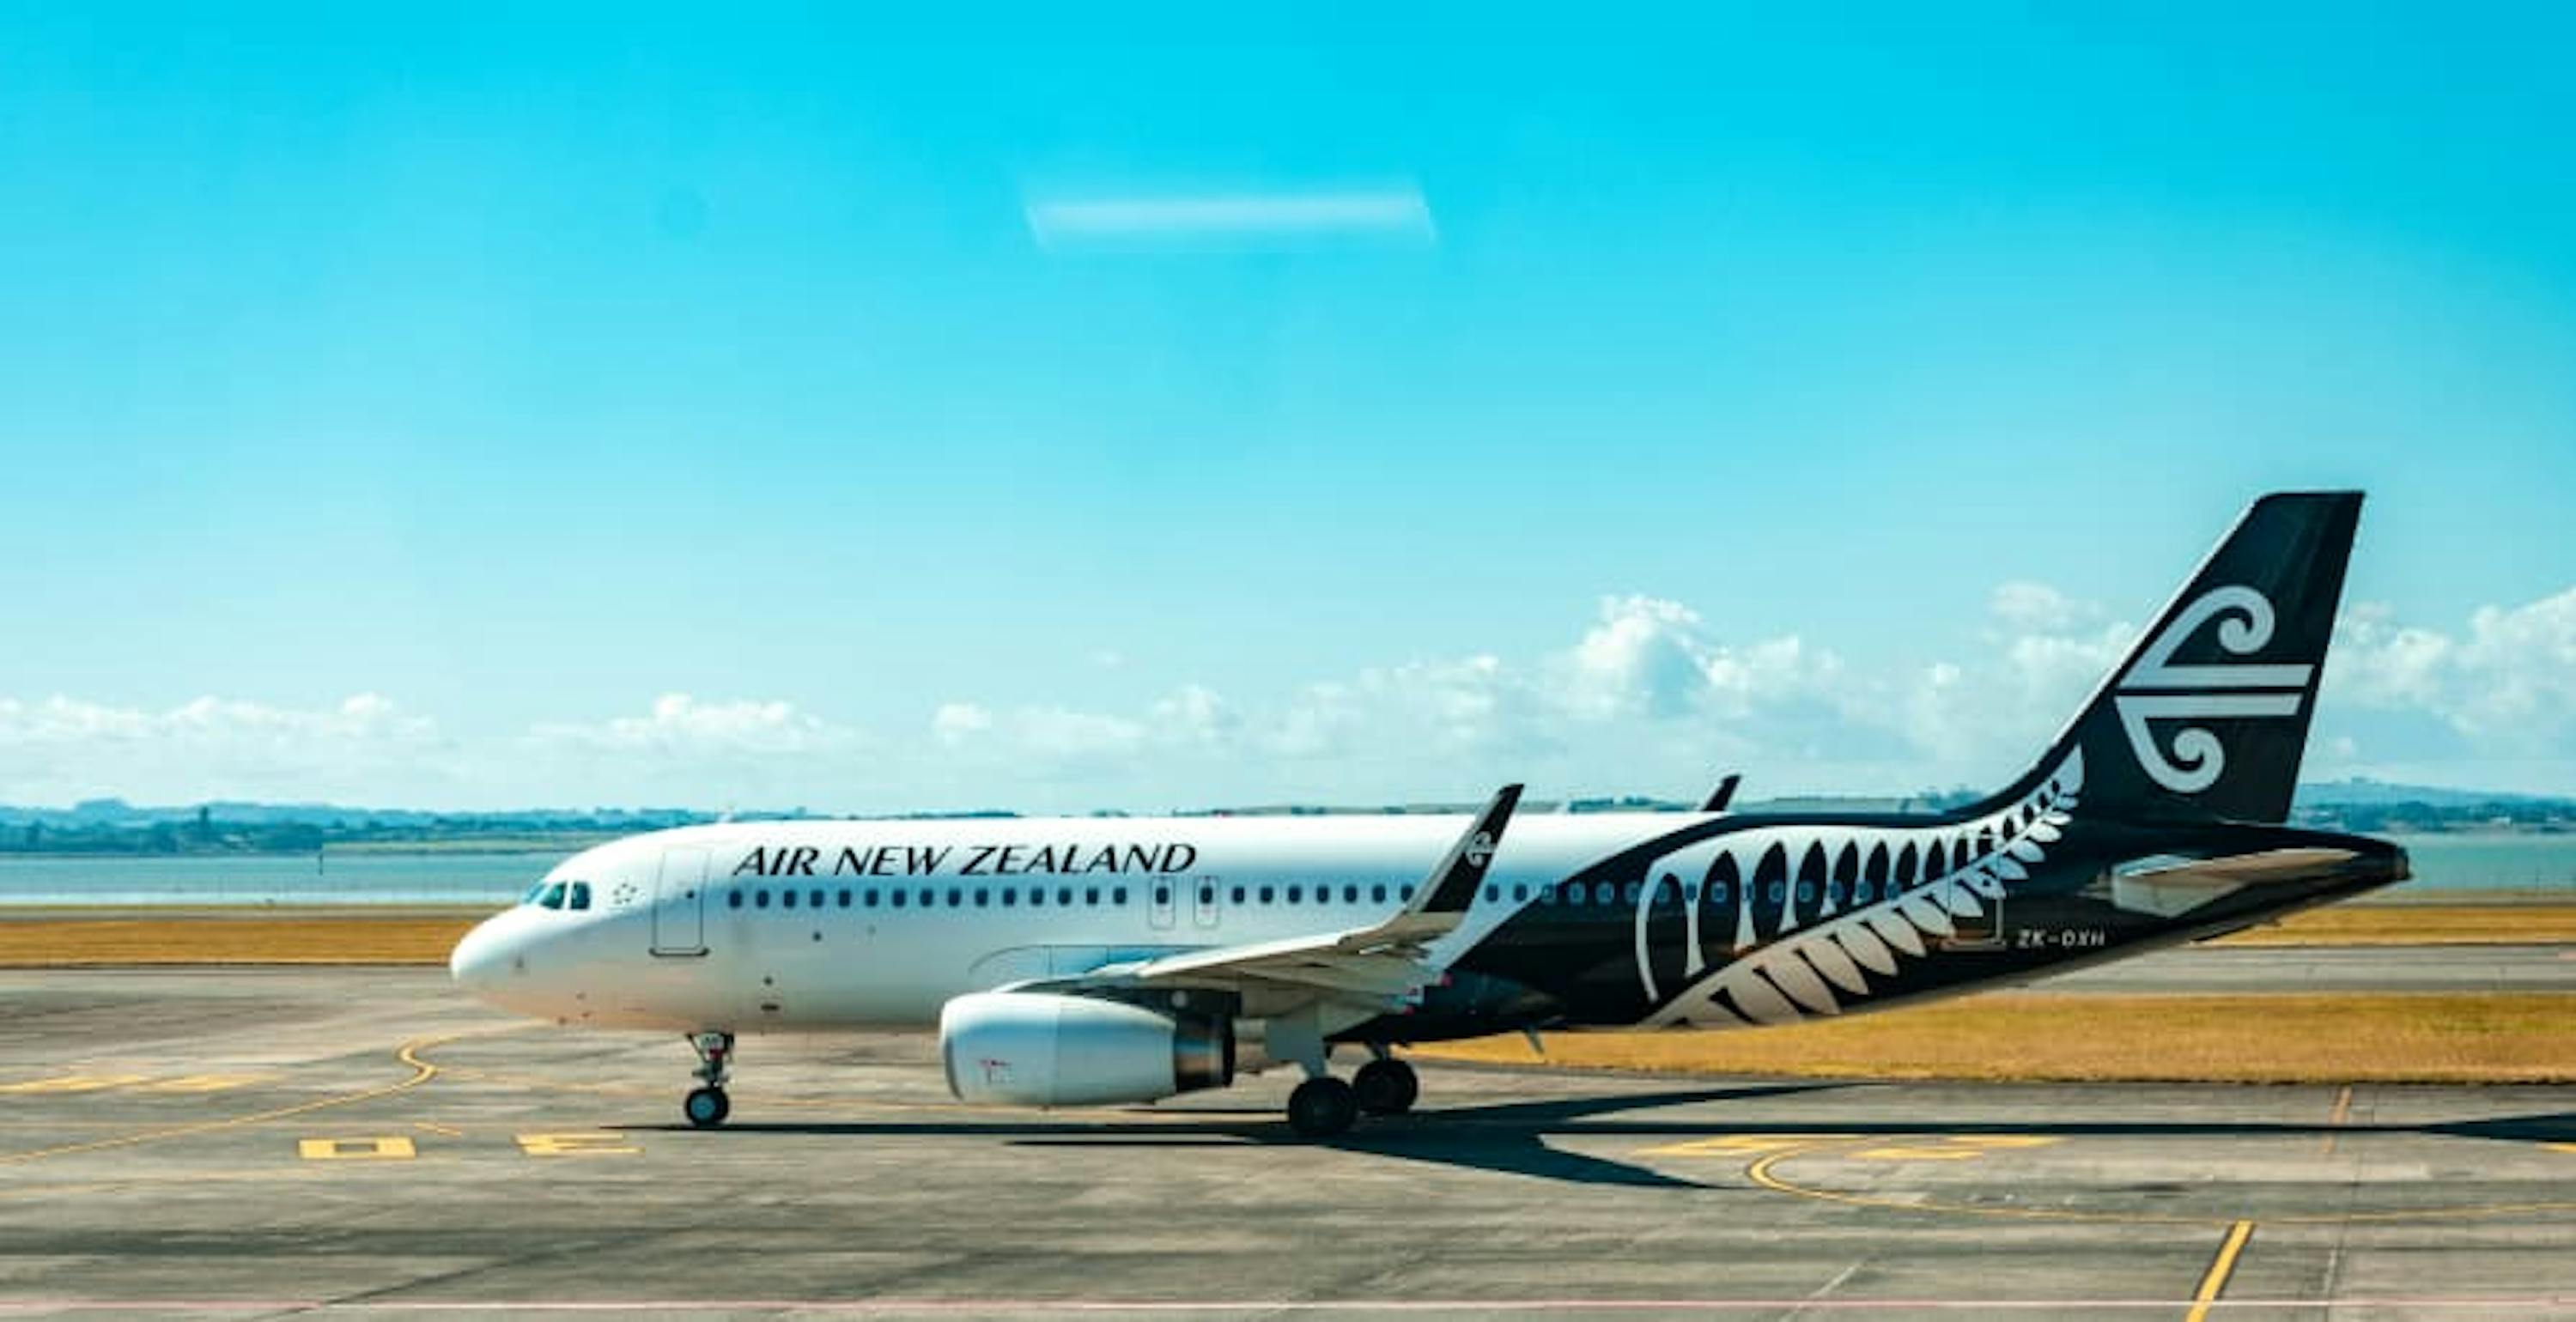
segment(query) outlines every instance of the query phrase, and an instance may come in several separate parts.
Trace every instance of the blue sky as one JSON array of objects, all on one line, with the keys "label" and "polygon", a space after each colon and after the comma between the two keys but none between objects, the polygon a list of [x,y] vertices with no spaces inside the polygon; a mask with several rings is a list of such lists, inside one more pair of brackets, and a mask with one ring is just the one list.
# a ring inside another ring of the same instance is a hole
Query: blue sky
[{"label": "blue sky", "polygon": [[0,800],[316,798],[435,805],[650,802],[1032,808],[1463,797],[1520,776],[1551,792],[1689,793],[1726,765],[1777,792],[1981,783],[2013,771],[2246,499],[2274,486],[2363,486],[2373,493],[2310,771],[2576,793],[2576,85],[2563,75],[2571,22],[2546,10],[2171,10],[2075,20],[1989,10],[1504,17],[1003,12],[940,28],[822,9],[360,10],[25,7],[0,12],[0,582],[15,624],[0,655]]}]

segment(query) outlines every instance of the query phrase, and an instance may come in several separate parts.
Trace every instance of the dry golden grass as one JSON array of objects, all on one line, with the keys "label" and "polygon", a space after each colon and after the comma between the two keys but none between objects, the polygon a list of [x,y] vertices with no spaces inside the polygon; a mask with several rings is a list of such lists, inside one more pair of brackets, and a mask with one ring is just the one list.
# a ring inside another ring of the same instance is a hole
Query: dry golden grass
[{"label": "dry golden grass", "polygon": [[0,967],[65,967],[110,965],[311,964],[444,964],[452,947],[480,916],[381,916],[377,915],[241,916],[227,915],[45,918],[0,921]]},{"label": "dry golden grass", "polygon": [[2223,939],[2219,945],[2352,945],[2576,943],[2576,905],[2534,903],[2478,905],[2432,904],[2337,905],[2301,912],[2276,925],[2252,929]]},{"label": "dry golden grass", "polygon": [[[1564,1033],[1547,1035],[1544,1062],[1562,1066],[1696,1073],[1930,1079],[2097,1081],[2362,1082],[2576,1082],[2576,993],[2287,994],[2158,996],[1998,992],[1902,1010],[1783,1027],[1713,1031]],[[1527,1064],[1540,1061],[1521,1037],[1508,1036],[1421,1047],[1416,1054],[1427,1058]]]}]

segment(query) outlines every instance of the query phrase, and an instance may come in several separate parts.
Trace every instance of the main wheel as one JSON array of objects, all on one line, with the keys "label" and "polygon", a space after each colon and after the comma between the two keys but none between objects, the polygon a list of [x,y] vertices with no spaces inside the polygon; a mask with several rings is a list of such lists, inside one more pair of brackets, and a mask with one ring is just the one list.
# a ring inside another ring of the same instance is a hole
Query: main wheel
[{"label": "main wheel", "polygon": [[684,1115],[693,1126],[700,1128],[711,1128],[722,1124],[729,1114],[729,1100],[724,1090],[712,1087],[702,1087],[689,1092],[684,1100]]},{"label": "main wheel", "polygon": [[1400,1114],[1410,1110],[1420,1095],[1418,1075],[1407,1062],[1389,1056],[1371,1060],[1359,1068],[1352,1081],[1358,1107],[1367,1114],[1376,1115]]},{"label": "main wheel", "polygon": [[1304,1080],[1292,1093],[1287,1108],[1288,1122],[1298,1134],[1307,1138],[1328,1138],[1347,1132],[1356,1120],[1359,1108],[1352,1085],[1327,1075]]}]

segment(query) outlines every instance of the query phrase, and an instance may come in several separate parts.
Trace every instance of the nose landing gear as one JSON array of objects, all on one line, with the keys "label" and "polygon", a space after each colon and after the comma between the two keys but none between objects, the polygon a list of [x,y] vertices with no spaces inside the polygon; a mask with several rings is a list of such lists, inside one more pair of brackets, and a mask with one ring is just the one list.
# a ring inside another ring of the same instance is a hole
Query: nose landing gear
[{"label": "nose landing gear", "polygon": [[702,1084],[684,1097],[683,1114],[692,1125],[699,1128],[711,1128],[722,1124],[729,1114],[729,1100],[725,1091],[735,1034],[721,1031],[706,1031],[689,1035],[688,1040],[701,1062],[693,1074]]}]

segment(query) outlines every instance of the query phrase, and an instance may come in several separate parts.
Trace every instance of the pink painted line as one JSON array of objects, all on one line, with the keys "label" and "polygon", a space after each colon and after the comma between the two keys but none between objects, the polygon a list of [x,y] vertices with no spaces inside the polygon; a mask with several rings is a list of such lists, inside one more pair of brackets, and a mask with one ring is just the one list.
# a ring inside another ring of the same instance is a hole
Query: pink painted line
[{"label": "pink painted line", "polygon": [[[633,1299],[590,1301],[503,1299],[437,1301],[289,1299],[0,1299],[0,1316],[61,1312],[164,1312],[260,1313],[277,1311],[399,1313],[502,1311],[518,1313],[595,1313],[641,1311],[784,1311],[873,1314],[1268,1312],[1367,1312],[1374,1313],[1603,1311],[1674,1312],[1807,1310],[1857,1312],[1896,1311],[2169,1310],[2189,1307],[2194,1301],[2178,1299],[2002,1299],[1628,1298],[1203,1300],[1067,1299],[1016,1299]],[[2520,1296],[2360,1296],[2226,1300],[2214,1306],[2232,1313],[2290,1309],[2385,1308],[2494,1312],[2576,1307],[2576,1293]]]}]

